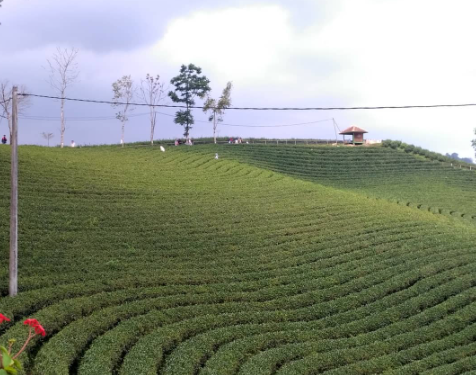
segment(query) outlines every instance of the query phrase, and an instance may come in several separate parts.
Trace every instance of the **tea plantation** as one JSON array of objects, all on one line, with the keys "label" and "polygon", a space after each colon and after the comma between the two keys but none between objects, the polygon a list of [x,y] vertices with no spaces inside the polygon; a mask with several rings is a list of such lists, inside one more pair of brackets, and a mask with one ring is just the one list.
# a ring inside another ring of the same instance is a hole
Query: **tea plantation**
[{"label": "tea plantation", "polygon": [[[24,374],[46,375],[167,374],[225,375],[230,374],[467,374],[476,372],[476,227],[471,216],[476,214],[475,172],[458,171],[395,150],[380,148],[341,148],[243,145],[168,146],[165,153],[150,147],[99,147],[67,149],[20,146],[20,227],[19,296],[8,298],[9,146],[0,147],[0,312],[14,319],[0,326],[0,345],[24,335],[23,319],[37,318],[48,332],[45,338],[38,338],[20,358],[25,366]],[[411,202],[410,206],[394,203],[391,199]]]},{"label": "tea plantation", "polygon": [[424,158],[408,154],[402,151],[379,147],[352,148],[348,147],[287,147],[272,145],[254,145],[250,148],[243,145],[234,145],[234,147],[224,147],[222,151],[228,157],[295,177],[342,189],[358,192],[368,197],[382,198],[431,212],[455,216],[476,223],[476,171],[472,171],[436,161],[429,161]]}]

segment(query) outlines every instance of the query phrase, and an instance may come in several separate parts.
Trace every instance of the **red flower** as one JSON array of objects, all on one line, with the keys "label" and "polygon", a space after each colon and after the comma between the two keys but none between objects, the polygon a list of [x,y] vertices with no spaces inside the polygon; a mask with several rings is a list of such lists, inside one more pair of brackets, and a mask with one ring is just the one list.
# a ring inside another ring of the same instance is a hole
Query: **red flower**
[{"label": "red flower", "polygon": [[2,314],[0,312],[0,324],[4,321],[10,322],[11,320]]},{"label": "red flower", "polygon": [[35,319],[26,319],[23,324],[26,325],[28,325],[32,327],[35,327],[40,325],[38,321]]},{"label": "red flower", "polygon": [[46,332],[43,327],[39,324],[38,325],[34,327],[35,331],[35,333],[40,335],[44,337],[46,336]]},{"label": "red flower", "polygon": [[34,328],[36,334],[38,334],[44,337],[46,335],[46,331],[36,319],[27,319],[24,321],[24,325],[29,325],[29,326]]}]

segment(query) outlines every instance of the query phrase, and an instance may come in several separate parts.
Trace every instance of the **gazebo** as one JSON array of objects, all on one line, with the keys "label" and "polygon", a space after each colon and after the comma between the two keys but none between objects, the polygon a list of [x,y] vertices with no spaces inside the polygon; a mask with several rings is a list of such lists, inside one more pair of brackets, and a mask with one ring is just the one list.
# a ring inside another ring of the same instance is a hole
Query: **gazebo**
[{"label": "gazebo", "polygon": [[339,134],[343,135],[344,141],[345,144],[345,135],[352,135],[352,141],[351,143],[355,145],[360,145],[364,143],[363,133],[369,133],[363,129],[360,128],[355,126],[352,126],[339,133]]}]

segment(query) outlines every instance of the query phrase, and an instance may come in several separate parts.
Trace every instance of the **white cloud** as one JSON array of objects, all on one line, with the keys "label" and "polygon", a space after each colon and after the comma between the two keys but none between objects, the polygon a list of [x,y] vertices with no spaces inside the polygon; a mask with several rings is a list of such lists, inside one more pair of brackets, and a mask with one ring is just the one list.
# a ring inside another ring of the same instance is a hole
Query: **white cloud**
[{"label": "white cloud", "polygon": [[[389,0],[385,1],[365,0],[357,2],[348,1],[342,11],[318,36],[322,54],[338,54],[348,62],[337,80],[332,83],[337,87],[344,87],[353,94],[352,105],[395,105],[457,103],[476,102],[476,52],[471,46],[473,37],[476,33],[476,24],[471,20],[476,11],[476,2],[460,0],[454,2],[423,0],[417,2],[409,0]],[[418,143],[441,152],[455,151],[468,156],[472,153],[469,142],[476,118],[476,108],[468,109],[394,110],[367,112],[359,117],[376,123],[381,132],[390,137]]]},{"label": "white cloud", "polygon": [[[136,18],[141,20],[145,8],[151,14],[161,13],[161,19],[169,22],[158,22],[145,31],[151,35],[161,34],[156,30],[165,30],[160,40],[152,43],[135,44],[131,38],[132,47],[123,50],[98,46],[87,48],[88,36],[74,31],[77,24],[85,25],[85,17],[75,17],[61,7],[62,25],[74,25],[66,30],[60,44],[83,46],[80,52],[81,80],[69,93],[74,96],[109,98],[111,82],[126,73],[138,80],[147,73],[160,74],[166,82],[177,73],[181,64],[194,63],[202,67],[204,72],[211,80],[216,96],[230,79],[234,84],[233,101],[236,106],[333,106],[422,104],[476,102],[476,51],[472,48],[476,25],[472,19],[476,11],[476,3],[471,0],[417,0],[362,0],[314,1],[269,0],[265,2],[235,1],[217,7],[215,1],[197,1],[192,4],[180,0],[182,16],[173,18],[179,11],[171,11],[151,1],[148,7],[135,7]],[[458,109],[362,111],[344,112],[298,112],[259,113],[228,111],[226,122],[261,124],[292,123],[334,117],[342,127],[357,125],[369,130],[369,137],[399,139],[442,152],[458,152],[462,156],[474,156],[470,144],[476,124],[476,108]],[[16,43],[13,51],[7,43],[1,46],[0,66],[3,78],[25,84],[34,91],[48,94],[47,74],[41,67],[58,41],[45,31],[40,44]],[[311,127],[268,129],[253,135],[328,137],[334,136],[331,126],[326,131]],[[13,21],[21,15],[20,6],[5,6],[2,30],[12,33]],[[104,28],[96,35],[102,40],[114,39],[118,43],[125,37],[114,29]],[[29,27],[31,15],[25,18],[22,30],[26,33],[36,33],[36,23]],[[49,112],[45,102],[36,101],[39,105],[30,109],[32,114]],[[96,11],[95,19],[106,20],[105,7]],[[106,107],[87,107],[87,111],[108,112],[112,110]],[[172,125],[169,132],[180,132],[180,128]],[[117,12],[129,12],[130,7]],[[86,110],[78,105],[78,112]],[[34,14],[39,7],[29,11]],[[70,102],[71,110],[77,108]],[[60,0],[51,0],[52,5]]]},{"label": "white cloud", "polygon": [[[243,85],[255,85],[269,82],[271,77],[274,81],[281,82],[286,81],[287,77],[280,63],[293,36],[288,14],[282,7],[273,6],[256,6],[218,10],[207,12],[196,12],[190,16],[176,19],[170,23],[164,36],[156,48],[156,53],[166,59],[170,64],[177,65],[192,62],[204,67],[215,75],[223,79],[230,79]],[[275,71],[280,71],[280,75],[273,77]]]},{"label": "white cloud", "polygon": [[[395,105],[476,102],[476,53],[472,46],[472,39],[476,32],[476,23],[472,22],[472,15],[476,14],[476,3],[470,0],[458,0],[453,2],[429,0],[358,0],[348,0],[340,2],[340,11],[324,24],[319,23],[298,31],[284,6],[265,5],[197,12],[170,22],[165,35],[156,47],[156,53],[171,64],[196,62],[220,80],[233,79],[237,90],[250,90],[260,95],[262,104],[272,102],[293,105],[311,102],[317,106],[326,102],[326,97],[333,97],[333,104],[348,105]],[[455,151],[468,156],[472,153],[469,143],[476,114],[475,109],[396,110],[355,112],[347,115],[349,120],[369,129],[375,138],[387,137],[400,139],[442,152]]]}]

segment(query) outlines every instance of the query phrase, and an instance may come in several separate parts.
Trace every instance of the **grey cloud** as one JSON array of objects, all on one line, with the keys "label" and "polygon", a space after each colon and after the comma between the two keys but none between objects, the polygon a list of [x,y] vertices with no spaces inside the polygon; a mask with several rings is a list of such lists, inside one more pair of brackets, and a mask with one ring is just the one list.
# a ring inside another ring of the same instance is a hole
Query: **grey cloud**
[{"label": "grey cloud", "polygon": [[[73,1],[69,0],[48,0],[31,2],[27,0],[6,0],[2,9],[2,27],[0,31],[4,36],[0,50],[7,51],[14,51],[28,49],[38,49],[48,45],[69,45],[99,53],[106,53],[112,51],[127,51],[149,45],[160,39],[169,21],[175,17],[187,15],[195,11],[237,6],[264,4],[280,4],[291,12],[293,22],[298,29],[310,26],[329,16],[336,8],[335,3],[332,7],[323,1],[305,0],[291,1],[285,0],[271,1],[233,0],[227,1],[226,6],[220,0],[204,0],[200,1],[184,0],[169,1],[145,0],[134,1],[94,0]],[[197,29],[197,35],[192,35],[191,38],[204,38]]]},{"label": "grey cloud", "polygon": [[155,1],[129,2],[123,2],[119,7],[116,1],[77,1],[51,0],[28,5],[26,0],[16,0],[15,4],[4,3],[2,32],[16,37],[5,38],[2,44],[1,50],[13,50],[38,49],[48,45],[73,45],[79,48],[101,53],[105,53],[114,50],[127,50],[143,46],[155,41],[159,38],[163,29],[167,15],[159,12],[160,6],[152,6]]},{"label": "grey cloud", "polygon": [[[0,11],[0,35],[2,39],[0,46],[0,78],[26,85],[32,92],[53,94],[47,82],[47,72],[43,70],[50,48],[57,45],[74,46],[80,50],[81,81],[67,93],[72,97],[102,99],[111,99],[111,82],[124,74],[132,74],[134,79],[139,80],[147,73],[160,74],[167,83],[178,72],[179,66],[171,67],[161,63],[160,57],[142,55],[139,49],[145,49],[161,39],[169,22],[178,17],[185,17],[198,10],[205,12],[235,6],[245,6],[261,4],[278,4],[289,11],[292,27],[298,32],[323,27],[339,10],[341,1],[306,0],[169,0],[5,0]],[[327,77],[336,75],[346,62],[338,57],[299,54],[296,58],[291,52],[285,64],[307,78],[302,86],[314,92],[312,96],[303,98],[299,91],[290,92],[285,85],[280,91],[279,85],[272,88],[268,85],[245,89],[236,86],[232,97],[235,106],[342,106],[359,99],[358,87],[343,87],[341,94],[327,95],[321,91],[319,86]],[[354,124],[369,130],[372,138],[400,138],[435,150],[428,137],[419,139],[415,134],[398,132],[385,126],[387,119],[382,120],[367,112],[263,112],[228,111],[224,122],[239,124],[284,124],[305,122],[334,117],[341,127]],[[72,138],[78,144],[119,143],[121,125],[114,119],[99,121],[67,121],[66,139],[68,144]],[[288,127],[276,129],[220,128],[220,136],[245,136],[334,138],[335,134],[332,125],[324,123],[317,126]],[[59,120],[32,121],[22,119],[20,123],[20,143],[46,143],[40,136],[43,131],[56,133],[52,143],[59,143]],[[114,116],[115,110],[109,106],[69,102],[66,107],[66,117]],[[126,141],[136,141],[148,139],[149,124],[146,116],[132,118],[126,126]],[[59,118],[59,102],[36,98],[27,114]],[[174,124],[172,117],[161,115],[157,129],[157,138],[172,138],[182,135],[182,128]],[[198,122],[192,131],[192,137],[211,134],[210,124]],[[213,73],[202,66],[205,74],[211,78],[215,96],[224,88],[213,79]],[[437,147],[463,155],[469,155],[465,150],[445,144]],[[209,37],[198,31],[189,37],[199,42]],[[193,112],[197,120],[206,120],[206,115],[199,110]],[[6,122],[0,122],[0,132],[6,130]],[[164,109],[160,112],[173,114],[173,110]],[[112,57],[117,55],[121,61],[114,61]],[[183,63],[193,62],[200,65],[200,61],[183,61]],[[103,56],[112,51],[120,53]],[[395,116],[392,111],[387,118]],[[138,108],[135,113],[144,112]],[[365,105],[375,104],[358,102]]]}]

